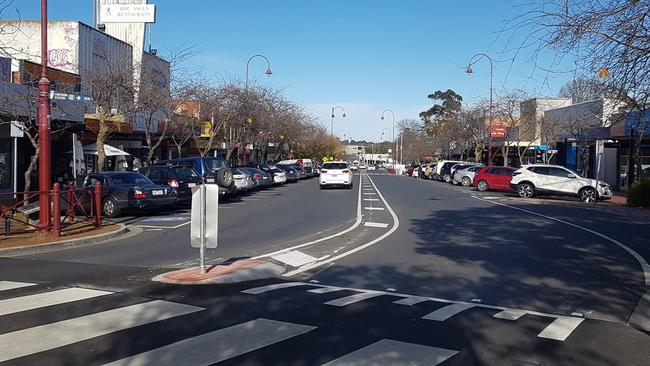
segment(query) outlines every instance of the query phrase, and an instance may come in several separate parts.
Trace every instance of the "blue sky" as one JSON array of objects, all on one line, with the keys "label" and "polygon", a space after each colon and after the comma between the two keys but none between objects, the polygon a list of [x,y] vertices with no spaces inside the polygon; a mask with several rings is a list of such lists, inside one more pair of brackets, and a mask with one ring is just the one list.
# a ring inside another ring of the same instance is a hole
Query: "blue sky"
[{"label": "blue sky", "polygon": [[[381,112],[388,107],[395,112],[396,119],[418,118],[418,113],[431,105],[425,96],[439,89],[454,89],[468,104],[489,96],[489,64],[482,60],[473,66],[474,74],[468,76],[464,71],[470,57],[477,52],[488,52],[495,61],[494,76],[495,89],[518,88],[539,96],[555,96],[567,77],[559,75],[548,76],[536,68],[525,52],[512,63],[501,53],[504,43],[497,37],[505,21],[522,11],[516,1],[508,0],[279,0],[274,1],[240,0],[149,0],[157,6],[157,22],[152,26],[154,46],[163,56],[168,48],[175,49],[195,44],[200,52],[187,63],[200,66],[204,73],[216,79],[244,78],[246,61],[252,54],[261,53],[270,59],[273,72],[271,78],[264,75],[266,64],[260,59],[255,59],[250,67],[251,79],[258,83],[283,89],[288,98],[302,105],[329,128],[331,106],[338,105],[346,109],[347,118],[335,118],[334,133],[358,139],[378,140],[383,129],[391,127],[391,119],[379,120]],[[79,20],[92,25],[92,0],[49,0],[50,19]],[[40,0],[15,0],[13,5],[23,19],[39,18]],[[540,61],[547,63],[553,60],[553,55],[542,55]],[[13,10],[5,12],[4,17],[15,18],[17,13]]]}]

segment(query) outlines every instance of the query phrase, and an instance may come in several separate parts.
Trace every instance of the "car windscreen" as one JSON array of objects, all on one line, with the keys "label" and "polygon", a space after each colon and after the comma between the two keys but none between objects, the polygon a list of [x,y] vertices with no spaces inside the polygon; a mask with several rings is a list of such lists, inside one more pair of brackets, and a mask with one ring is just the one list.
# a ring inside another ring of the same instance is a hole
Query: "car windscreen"
[{"label": "car windscreen", "polygon": [[198,178],[199,176],[197,172],[193,168],[187,167],[173,167],[171,168],[178,177],[182,179],[194,178]]},{"label": "car windscreen", "polygon": [[126,173],[122,174],[115,174],[110,176],[110,178],[113,182],[115,184],[154,184],[148,178],[141,174],[137,173]]},{"label": "car windscreen", "polygon": [[346,163],[326,163],[323,165],[323,169],[347,169],[348,167]]},{"label": "car windscreen", "polygon": [[205,170],[212,173],[213,173],[218,170],[227,166],[225,160],[216,158],[205,158],[203,159]]}]

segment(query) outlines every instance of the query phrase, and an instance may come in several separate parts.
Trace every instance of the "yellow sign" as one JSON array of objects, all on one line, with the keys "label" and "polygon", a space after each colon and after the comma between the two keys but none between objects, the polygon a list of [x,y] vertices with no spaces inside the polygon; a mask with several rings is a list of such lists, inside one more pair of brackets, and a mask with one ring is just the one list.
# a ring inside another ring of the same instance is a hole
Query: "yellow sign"
[{"label": "yellow sign", "polygon": [[328,158],[324,156],[322,159],[323,162],[327,162],[328,160]]},{"label": "yellow sign", "polygon": [[212,124],[210,121],[202,121],[200,122],[201,130],[201,137],[210,137],[213,135]]},{"label": "yellow sign", "polygon": [[606,78],[610,76],[610,71],[606,68],[601,68],[597,71],[597,75],[602,78]]},{"label": "yellow sign", "polygon": [[253,118],[249,116],[248,118],[247,116],[247,122],[248,124],[252,124],[253,120]]},{"label": "yellow sign", "polygon": [[333,155],[332,157],[331,155],[329,158],[329,161],[333,161],[334,159]]}]

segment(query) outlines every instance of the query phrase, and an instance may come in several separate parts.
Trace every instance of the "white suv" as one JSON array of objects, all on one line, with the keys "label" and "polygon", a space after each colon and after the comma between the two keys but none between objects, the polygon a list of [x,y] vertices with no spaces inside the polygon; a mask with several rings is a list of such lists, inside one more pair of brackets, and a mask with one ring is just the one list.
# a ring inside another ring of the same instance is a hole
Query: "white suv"
[{"label": "white suv", "polygon": [[[536,164],[534,165],[526,165],[514,172],[510,185],[517,193],[521,197],[528,198],[533,197],[537,194],[545,193],[552,194],[577,197],[584,202],[593,202],[596,198],[596,180],[582,177],[576,173],[564,167],[555,165]],[[612,190],[610,186],[604,182],[598,182],[598,199],[610,199],[612,195]]]},{"label": "white suv", "polygon": [[343,185],[350,189],[353,187],[353,176],[347,163],[342,161],[334,161],[330,162],[327,162],[322,165],[321,172],[319,179],[319,184],[321,189],[329,185]]}]

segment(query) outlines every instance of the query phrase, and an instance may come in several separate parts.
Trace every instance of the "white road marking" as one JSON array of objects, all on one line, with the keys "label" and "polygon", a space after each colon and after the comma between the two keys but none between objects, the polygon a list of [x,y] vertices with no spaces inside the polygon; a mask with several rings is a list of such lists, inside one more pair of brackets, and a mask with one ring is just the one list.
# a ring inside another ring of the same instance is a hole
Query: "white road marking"
[{"label": "white road marking", "polygon": [[343,290],[345,290],[345,288],[336,287],[332,286],[325,286],[327,287],[323,287],[314,289],[307,290],[307,292],[314,293],[322,294],[327,293],[335,292]]},{"label": "white road marking", "polygon": [[429,301],[430,299],[426,297],[414,296],[408,296],[408,297],[392,302],[395,304],[403,305],[407,306],[411,306],[422,302]]},{"label": "white road marking", "polygon": [[204,310],[198,307],[158,300],[124,307],[48,324],[7,333],[0,335],[0,362],[9,360],[48,350],[108,334],[122,330]]},{"label": "white road marking", "polygon": [[324,303],[327,305],[342,307],[345,306],[372,298],[384,295],[384,292],[374,291],[370,291],[366,292],[352,295],[337,299],[332,300]]},{"label": "white road marking", "polygon": [[376,193],[362,193],[365,195],[376,195]]},{"label": "white road marking", "polygon": [[189,224],[192,222],[190,221],[189,221],[173,226],[166,226],[148,225],[144,225],[134,224],[133,226],[141,228],[145,228],[164,229],[176,229]]},{"label": "white road marking", "polygon": [[242,293],[253,294],[258,294],[276,290],[281,289],[287,288],[307,285],[307,283],[299,282],[290,282],[286,283],[282,283],[264,286],[254,288],[241,291]]},{"label": "white road marking", "polygon": [[20,282],[6,281],[0,281],[0,291],[2,291],[20,288],[31,286],[33,286],[36,284]]},{"label": "white road marking", "polygon": [[509,320],[513,320],[513,321],[518,319],[522,316],[528,313],[524,310],[514,309],[507,309],[498,313],[493,316],[495,318]]},{"label": "white road marking", "polygon": [[[336,237],[340,236],[349,232],[355,229],[361,224],[362,218],[361,199],[362,195],[361,189],[359,189],[358,199],[357,204],[357,214],[355,222],[348,228],[344,230],[334,234],[305,243],[300,244],[290,247],[279,250],[269,253],[261,255],[251,258],[252,259],[259,259],[269,257],[281,253],[293,250],[307,246],[330,239]],[[360,182],[364,179],[361,175]]]},{"label": "white road marking", "polygon": [[456,355],[458,351],[409,343],[396,341],[387,339],[382,340],[326,363],[321,366],[420,366],[418,365],[434,366],[439,364]]},{"label": "white road marking", "polygon": [[241,202],[233,202],[229,203],[229,205],[247,205],[247,203]]},{"label": "white road marking", "polygon": [[477,199],[494,204],[499,205],[530,214],[567,225],[585,231],[602,238],[620,247],[634,257],[641,266],[644,273],[645,281],[646,286],[650,286],[650,265],[644,258],[631,248],[620,242],[608,236],[587,228],[561,219],[541,214],[536,212],[513,206],[500,202],[490,201],[476,196],[472,196]]},{"label": "white road marking", "polygon": [[[295,275],[332,262],[350,255],[369,247],[379,242],[389,236],[399,228],[399,219],[386,200],[377,188],[372,179],[368,177],[370,182],[376,190],[380,198],[388,210],[392,217],[394,222],[393,226],[386,233],[363,245],[354,248],[348,251],[322,261],[307,264],[293,271],[290,271],[282,275],[286,277]],[[359,212],[360,210],[360,198],[359,196]]]},{"label": "white road marking", "polygon": [[456,303],[449,305],[445,306],[437,310],[422,317],[422,319],[437,321],[444,321],[454,316],[463,311],[475,306],[474,304],[466,303]]},{"label": "white road marking", "polygon": [[562,316],[564,317],[559,317],[538,334],[538,337],[556,340],[560,341],[564,341],[584,320],[584,318],[570,317]]},{"label": "white road marking", "polygon": [[207,333],[164,346],[159,348],[107,364],[109,366],[134,366],[157,365],[194,366],[210,365],[230,359],[311,331],[317,327],[259,318],[254,320],[225,328]]},{"label": "white road marking", "polygon": [[107,295],[112,294],[112,292],[101,291],[77,288],[69,288],[67,289],[57,290],[38,294],[23,296],[2,300],[0,300],[0,316],[36,309],[49,306],[67,303]]},{"label": "white road marking", "polygon": [[289,265],[294,267],[298,267],[305,264],[316,261],[318,259],[302,252],[296,251],[292,251],[280,254],[270,257],[281,262]]},{"label": "white road marking", "polygon": [[160,228],[155,228],[157,229],[145,229],[145,231],[161,231],[164,229]]},{"label": "white road marking", "polygon": [[366,198],[362,200],[366,201],[379,201],[379,199],[369,198]]},{"label": "white road marking", "polygon": [[380,207],[364,207],[365,210],[384,210],[384,208]]},{"label": "white road marking", "polygon": [[385,228],[389,226],[389,224],[383,223],[366,222],[365,221],[364,226],[369,227]]},{"label": "white road marking", "polygon": [[220,204],[218,208],[221,209],[234,209],[234,207],[230,207],[221,205]]}]

